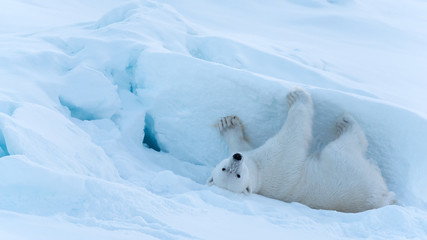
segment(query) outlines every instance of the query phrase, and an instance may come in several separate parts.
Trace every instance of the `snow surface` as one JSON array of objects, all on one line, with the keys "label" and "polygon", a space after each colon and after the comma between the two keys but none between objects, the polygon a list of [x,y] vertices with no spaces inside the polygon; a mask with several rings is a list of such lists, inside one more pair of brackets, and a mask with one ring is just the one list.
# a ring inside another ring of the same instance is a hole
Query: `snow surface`
[{"label": "snow surface", "polygon": [[[187,0],[133,1],[109,0],[103,1],[3,0],[0,9],[0,239],[308,239],[427,239],[427,81],[427,2],[420,0],[313,0],[231,1]],[[293,86],[303,86],[312,94],[315,104],[314,153],[331,140],[334,119],[344,111],[354,115],[366,131],[370,144],[367,156],[378,164],[390,189],[396,193],[399,204],[355,214],[312,209],[297,203],[286,203],[256,195],[246,196],[207,186],[205,182],[214,166],[227,155],[227,149],[214,126],[217,119],[233,113],[241,117],[253,146],[259,146],[277,131],[286,118],[286,94]]]}]

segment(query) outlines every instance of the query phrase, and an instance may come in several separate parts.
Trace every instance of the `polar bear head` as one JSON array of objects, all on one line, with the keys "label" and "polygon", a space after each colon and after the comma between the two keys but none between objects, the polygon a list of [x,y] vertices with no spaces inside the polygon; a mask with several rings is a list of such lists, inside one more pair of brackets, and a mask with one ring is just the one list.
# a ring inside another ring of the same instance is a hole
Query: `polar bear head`
[{"label": "polar bear head", "polygon": [[222,188],[235,192],[248,194],[252,193],[252,186],[251,175],[246,162],[245,156],[241,153],[235,153],[230,157],[225,159],[218,164],[213,171],[211,176],[208,181],[208,185],[215,185]]}]

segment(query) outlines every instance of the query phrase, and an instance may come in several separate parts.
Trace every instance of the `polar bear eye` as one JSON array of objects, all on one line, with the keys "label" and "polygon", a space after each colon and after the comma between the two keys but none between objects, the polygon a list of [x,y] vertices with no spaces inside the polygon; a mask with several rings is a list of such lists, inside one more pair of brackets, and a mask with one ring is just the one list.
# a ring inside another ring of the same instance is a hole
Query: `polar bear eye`
[{"label": "polar bear eye", "polygon": [[236,178],[240,178],[241,177],[240,174],[235,175],[238,177]]},{"label": "polar bear eye", "polygon": [[222,171],[225,171],[227,169],[223,168],[222,167]]}]

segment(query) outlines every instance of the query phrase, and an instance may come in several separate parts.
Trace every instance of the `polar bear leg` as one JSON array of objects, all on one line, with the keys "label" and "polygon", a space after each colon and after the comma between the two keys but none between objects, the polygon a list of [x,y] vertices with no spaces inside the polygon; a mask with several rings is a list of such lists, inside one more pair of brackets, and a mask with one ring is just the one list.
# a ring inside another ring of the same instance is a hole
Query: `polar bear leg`
[{"label": "polar bear leg", "polygon": [[[312,138],[313,103],[310,94],[304,90],[299,88],[295,88],[288,93],[287,98],[288,106],[289,106],[287,119],[279,132],[274,138],[283,146],[295,146],[291,148],[287,147],[284,149],[289,149],[290,157],[296,159],[305,159],[309,150]],[[288,153],[282,153],[286,155]]]},{"label": "polar bear leg", "polygon": [[313,106],[311,95],[303,89],[295,88],[289,92],[287,96],[288,110],[287,118],[282,127],[276,135],[268,140],[267,142],[255,151],[256,156],[255,158],[263,159],[266,153],[271,156],[280,155],[282,161],[293,161],[289,164],[283,162],[283,166],[287,165],[295,166],[295,168],[300,168],[298,162],[302,163],[307,157],[309,149],[311,144],[312,136]]},{"label": "polar bear leg", "polygon": [[367,150],[368,142],[364,133],[364,132],[355,119],[349,114],[345,113],[338,118],[336,124],[336,134],[337,138],[326,146],[321,153],[320,158],[326,160],[341,161],[345,159],[356,157],[361,155],[364,156]]},{"label": "polar bear leg", "polygon": [[368,146],[368,142],[366,138],[365,134],[363,130],[354,118],[348,113],[344,113],[344,114],[340,116],[337,120],[336,125],[336,131],[337,139],[334,141],[342,142],[341,146],[342,145],[348,146],[353,150],[356,146],[363,154],[367,152],[366,151]]},{"label": "polar bear leg", "polygon": [[244,130],[243,124],[237,116],[228,116],[220,119],[217,124],[217,127],[221,135],[227,144],[229,149],[229,153],[232,154],[241,151],[246,151],[252,149],[245,135]]}]

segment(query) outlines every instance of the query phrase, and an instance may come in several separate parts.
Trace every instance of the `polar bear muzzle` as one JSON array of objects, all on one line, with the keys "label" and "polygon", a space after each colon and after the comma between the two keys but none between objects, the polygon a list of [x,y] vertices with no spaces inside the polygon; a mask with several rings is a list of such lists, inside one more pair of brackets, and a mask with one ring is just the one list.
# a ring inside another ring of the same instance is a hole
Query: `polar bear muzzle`
[{"label": "polar bear muzzle", "polygon": [[[237,173],[239,172],[242,165],[243,160],[242,162],[243,156],[240,154],[242,153],[234,153],[230,162],[229,169],[230,173],[235,172],[233,173]],[[240,178],[240,176],[238,173],[239,177],[237,178]]]}]

